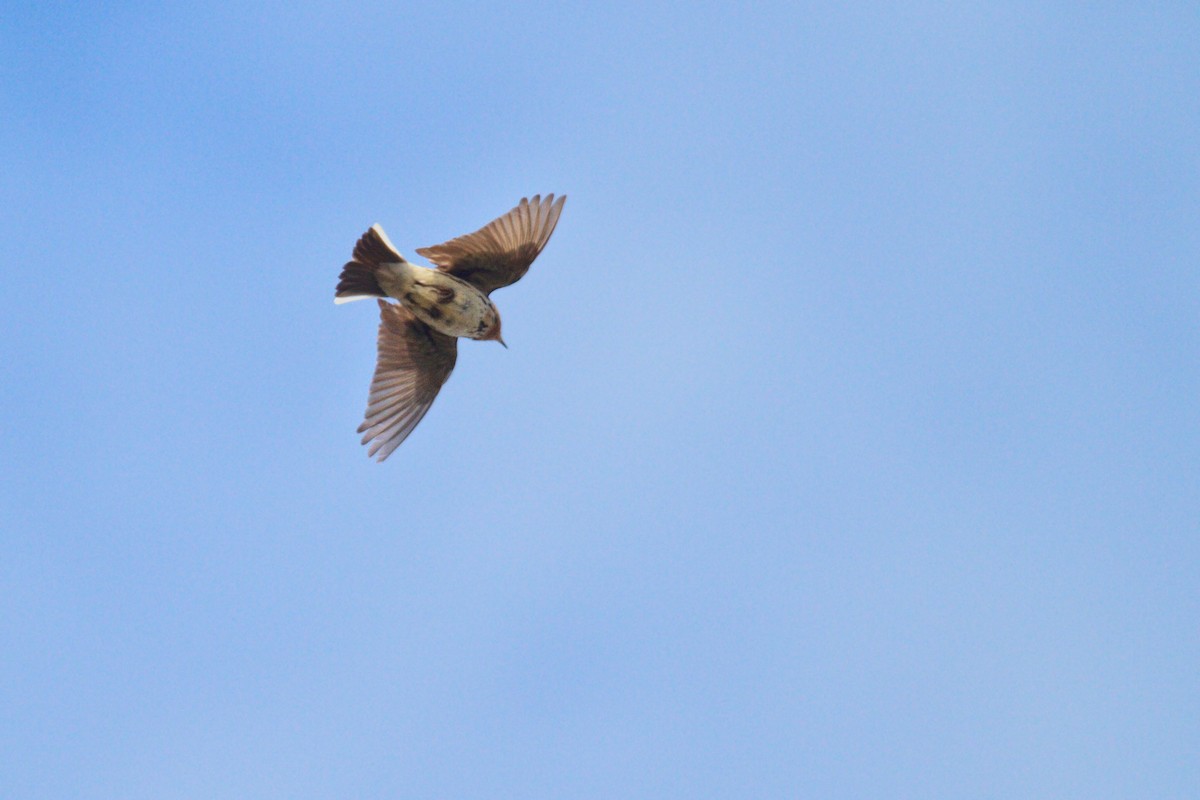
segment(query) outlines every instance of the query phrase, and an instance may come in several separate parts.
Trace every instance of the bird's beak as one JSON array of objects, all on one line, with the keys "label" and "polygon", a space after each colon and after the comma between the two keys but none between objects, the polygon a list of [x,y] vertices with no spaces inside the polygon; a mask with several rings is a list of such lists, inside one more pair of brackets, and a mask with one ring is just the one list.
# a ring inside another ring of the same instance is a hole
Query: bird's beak
[{"label": "bird's beak", "polygon": [[497,337],[497,341],[508,350],[507,345],[501,337]]}]

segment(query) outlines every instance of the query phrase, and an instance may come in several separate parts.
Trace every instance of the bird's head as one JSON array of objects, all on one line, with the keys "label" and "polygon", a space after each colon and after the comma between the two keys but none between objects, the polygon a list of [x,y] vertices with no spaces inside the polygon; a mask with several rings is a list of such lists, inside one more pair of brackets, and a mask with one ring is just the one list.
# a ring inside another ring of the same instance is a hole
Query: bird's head
[{"label": "bird's head", "polygon": [[501,321],[499,316],[497,313],[495,324],[488,332],[484,339],[485,340],[493,340],[497,341],[507,349],[507,345],[502,338],[501,333]]}]

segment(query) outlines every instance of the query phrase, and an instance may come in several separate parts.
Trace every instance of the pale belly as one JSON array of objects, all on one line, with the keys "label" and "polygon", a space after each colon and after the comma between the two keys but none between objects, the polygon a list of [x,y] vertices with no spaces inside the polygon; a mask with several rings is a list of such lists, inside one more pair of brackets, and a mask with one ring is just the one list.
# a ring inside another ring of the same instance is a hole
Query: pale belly
[{"label": "pale belly", "polygon": [[498,313],[489,299],[475,287],[444,272],[405,264],[378,276],[381,287],[392,297],[400,301],[425,323],[447,335],[477,339],[485,339],[498,324]]}]

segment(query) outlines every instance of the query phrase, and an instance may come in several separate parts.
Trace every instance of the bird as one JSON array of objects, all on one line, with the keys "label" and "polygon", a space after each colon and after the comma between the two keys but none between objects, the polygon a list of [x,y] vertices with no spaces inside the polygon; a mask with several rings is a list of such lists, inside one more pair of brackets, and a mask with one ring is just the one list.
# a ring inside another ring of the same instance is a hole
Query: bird
[{"label": "bird", "polygon": [[489,296],[497,289],[511,285],[523,277],[555,231],[566,197],[551,195],[522,198],[515,207],[478,230],[432,247],[418,248],[415,252],[434,264],[434,269],[415,265],[403,257],[379,224],[374,224],[358,240],[339,277],[334,300],[338,304],[375,297],[382,315],[377,340],[377,360],[362,424],[358,429],[369,456],[382,463],[411,433],[427,413],[456,364],[458,338],[503,342],[500,315]]}]

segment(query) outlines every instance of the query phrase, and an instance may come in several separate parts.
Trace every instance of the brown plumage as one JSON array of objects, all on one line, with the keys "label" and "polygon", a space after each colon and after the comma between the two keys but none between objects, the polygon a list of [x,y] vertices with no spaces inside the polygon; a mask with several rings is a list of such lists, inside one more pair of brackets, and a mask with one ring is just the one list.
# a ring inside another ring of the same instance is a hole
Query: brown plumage
[{"label": "brown plumage", "polygon": [[359,428],[363,444],[371,443],[368,454],[383,462],[404,440],[425,415],[455,366],[458,337],[501,341],[499,314],[487,295],[522,278],[553,233],[566,198],[550,195],[523,199],[511,211],[477,231],[417,252],[437,265],[437,271],[413,265],[403,258],[376,224],[357,241],[352,260],[344,266],[335,293],[335,302],[341,303],[366,297],[391,297],[400,301],[397,305],[380,299],[381,322],[378,337],[378,358],[364,421]]},{"label": "brown plumage", "polygon": [[554,194],[549,194],[543,202],[539,195],[530,200],[523,198],[517,207],[475,232],[432,247],[416,249],[417,253],[437,265],[440,269],[469,282],[486,294],[514,283],[522,277],[545,246],[556,226],[566,197],[562,196],[554,203]]},{"label": "brown plumage", "polygon": [[388,303],[380,298],[381,321],[377,343],[377,361],[363,423],[358,428],[363,444],[372,443],[367,454],[383,461],[402,443],[428,411],[442,386],[451,374],[457,358],[457,338],[438,332],[419,320],[404,305]]}]

